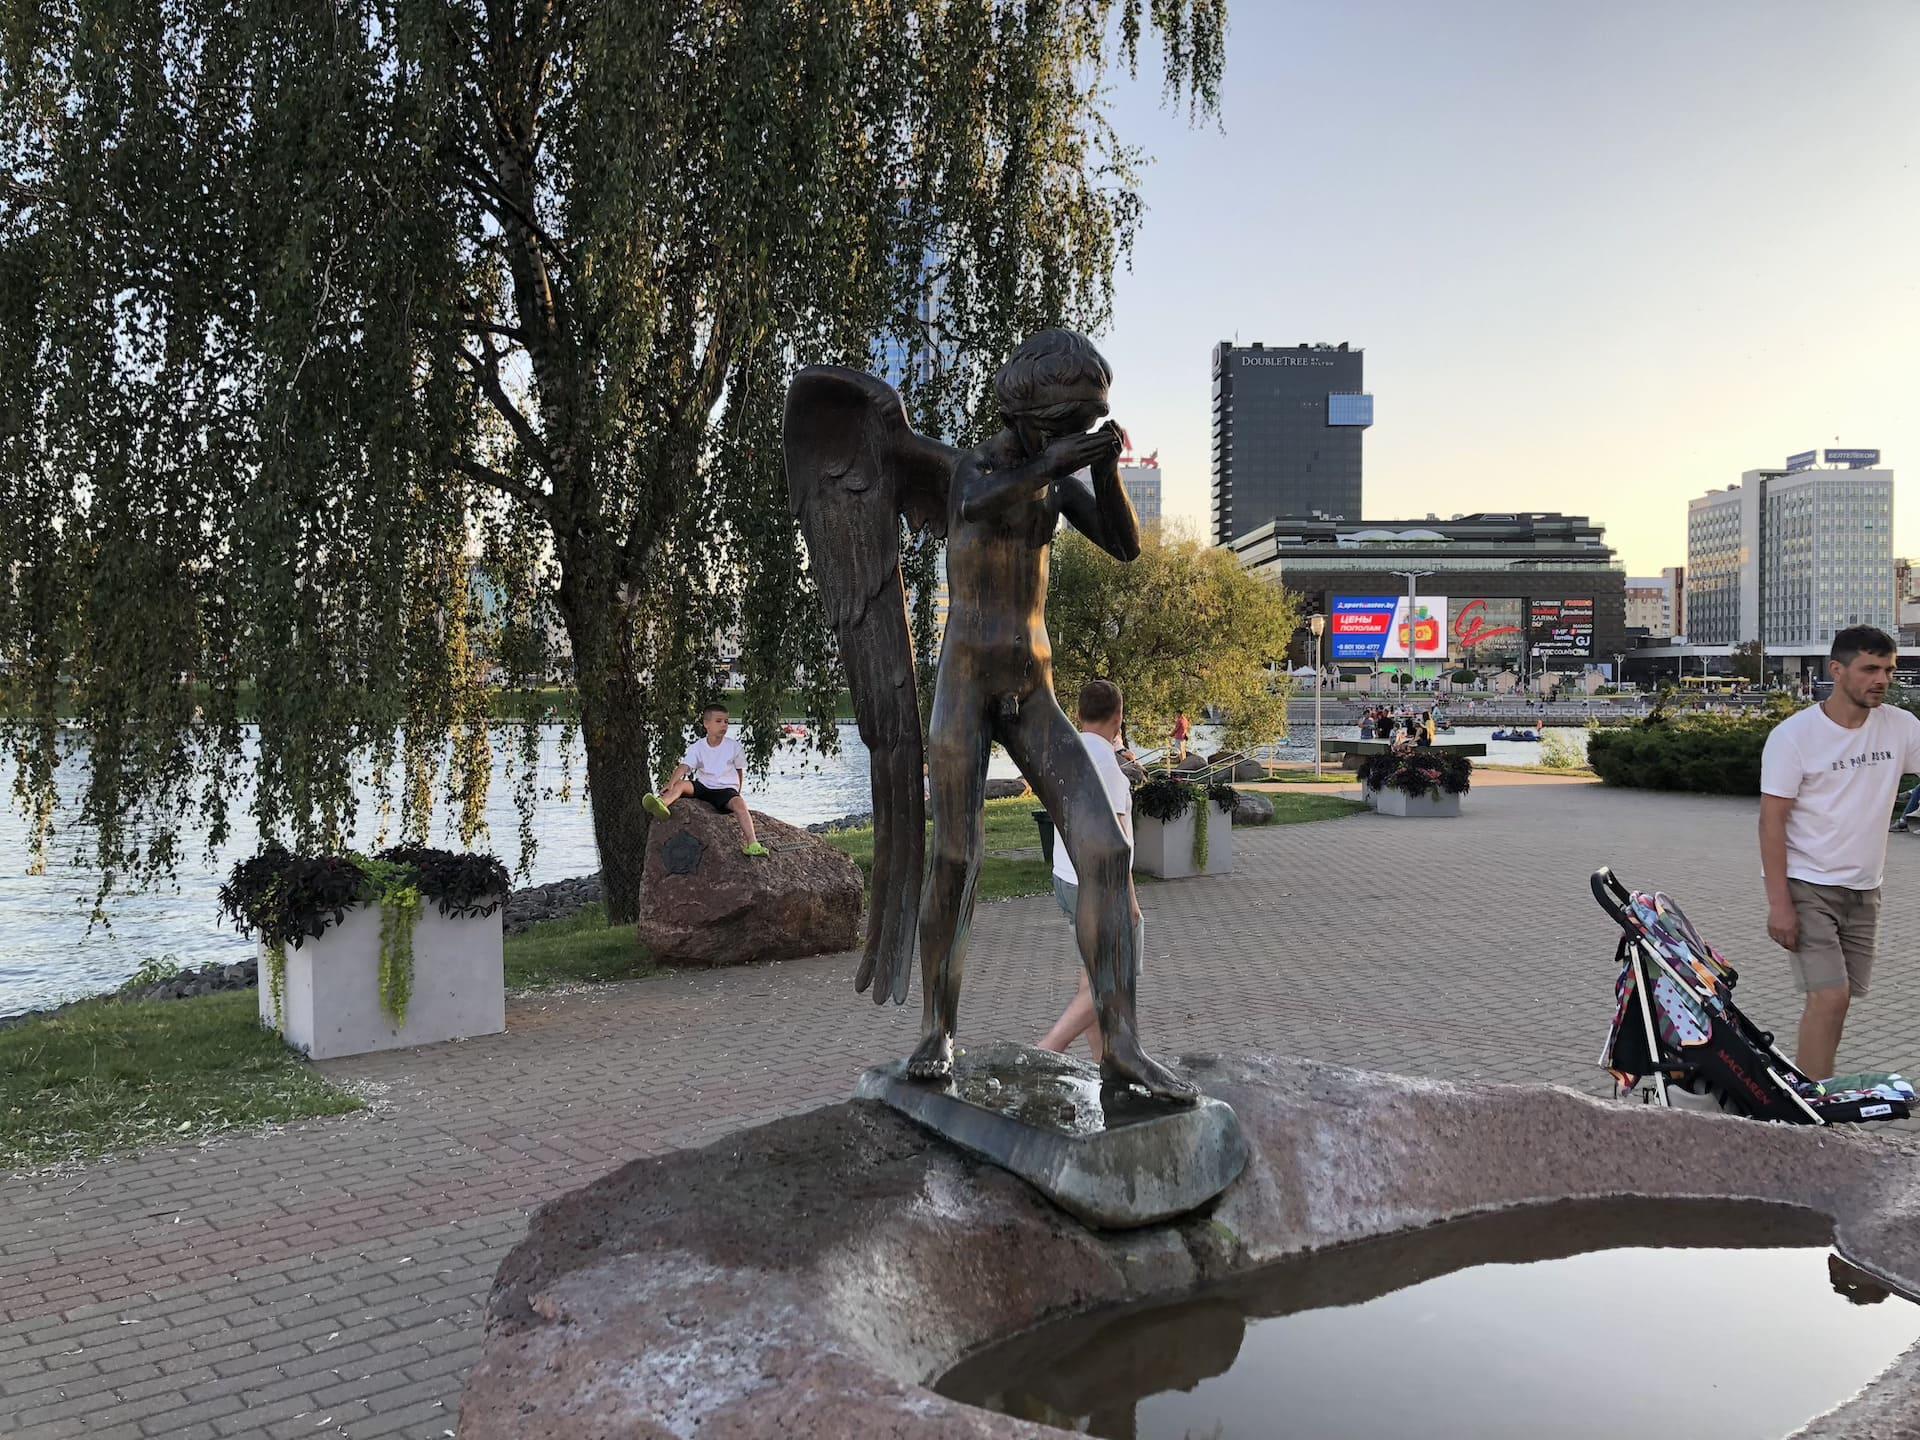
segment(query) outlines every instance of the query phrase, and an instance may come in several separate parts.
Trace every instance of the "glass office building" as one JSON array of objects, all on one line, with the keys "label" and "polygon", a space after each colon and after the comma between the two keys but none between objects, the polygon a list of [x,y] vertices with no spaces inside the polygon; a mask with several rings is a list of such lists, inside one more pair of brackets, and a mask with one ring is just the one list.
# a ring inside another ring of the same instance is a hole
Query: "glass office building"
[{"label": "glass office building", "polygon": [[1215,544],[1227,544],[1280,516],[1357,521],[1362,513],[1362,435],[1373,419],[1373,396],[1364,393],[1363,352],[1344,343],[1273,347],[1219,342],[1212,354],[1213,457],[1211,534]]},{"label": "glass office building", "polygon": [[1771,655],[1822,654],[1836,631],[1861,623],[1896,632],[1898,617],[1892,536],[1894,476],[1879,467],[1813,468],[1809,459],[1797,468],[1747,471],[1739,484],[1692,500],[1689,505],[1686,634],[1693,644],[1720,645],[1760,641]]}]

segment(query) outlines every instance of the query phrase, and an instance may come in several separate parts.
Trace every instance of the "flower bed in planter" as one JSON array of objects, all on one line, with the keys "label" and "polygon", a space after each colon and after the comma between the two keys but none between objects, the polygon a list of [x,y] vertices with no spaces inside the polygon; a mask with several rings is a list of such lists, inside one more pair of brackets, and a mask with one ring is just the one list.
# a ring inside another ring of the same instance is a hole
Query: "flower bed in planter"
[{"label": "flower bed in planter", "polygon": [[510,886],[506,871],[492,855],[462,854],[404,845],[370,858],[359,855],[301,856],[275,846],[237,867],[219,895],[223,912],[260,941],[259,1005],[262,1022],[316,1060],[501,1032],[505,1027],[501,907]]},{"label": "flower bed in planter", "polygon": [[1370,756],[1361,764],[1358,775],[1372,805],[1378,814],[1401,817],[1453,817],[1461,813],[1461,798],[1470,789],[1472,764],[1466,755],[1431,749],[1414,750]]},{"label": "flower bed in planter", "polygon": [[1232,813],[1235,794],[1229,785],[1202,786],[1170,774],[1155,776],[1133,789],[1134,869],[1161,878],[1182,878],[1198,874],[1223,874],[1231,871],[1233,859]]}]

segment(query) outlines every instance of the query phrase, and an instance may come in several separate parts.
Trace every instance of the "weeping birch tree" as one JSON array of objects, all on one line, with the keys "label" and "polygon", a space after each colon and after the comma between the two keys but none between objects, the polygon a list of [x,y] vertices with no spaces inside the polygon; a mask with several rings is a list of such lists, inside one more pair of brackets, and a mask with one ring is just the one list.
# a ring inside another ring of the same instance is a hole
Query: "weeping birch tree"
[{"label": "weeping birch tree", "polygon": [[733,646],[744,656],[747,738],[765,756],[782,700],[796,694],[826,737],[839,678],[786,501],[777,435],[784,383],[799,363],[870,365],[883,344],[902,358],[907,404],[926,429],[983,420],[991,370],[1024,333],[1058,323],[1098,331],[1139,219],[1138,155],[1109,124],[1109,89],[1156,48],[1165,103],[1210,116],[1222,68],[1225,0],[0,0],[0,703],[16,788],[43,855],[74,802],[105,887],[171,874],[189,821],[221,844],[236,823],[302,847],[342,844],[366,783],[403,838],[422,838],[438,798],[472,842],[498,744],[510,747],[524,863],[530,858],[539,705],[577,716],[611,919],[632,918],[648,821],[639,804]]}]

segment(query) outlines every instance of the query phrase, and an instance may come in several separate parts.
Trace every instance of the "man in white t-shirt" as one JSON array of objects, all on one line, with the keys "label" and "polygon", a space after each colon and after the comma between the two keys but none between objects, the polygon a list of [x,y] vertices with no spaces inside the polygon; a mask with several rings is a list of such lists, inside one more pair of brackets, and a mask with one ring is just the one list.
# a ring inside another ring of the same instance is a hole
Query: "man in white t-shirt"
[{"label": "man in white t-shirt", "polygon": [[[1115,684],[1097,678],[1082,687],[1077,706],[1081,740],[1115,810],[1121,831],[1131,851],[1131,786],[1122,771],[1116,751],[1124,721],[1123,697]],[[1088,977],[1076,942],[1072,948],[1076,967],[1081,967],[1077,993],[1057,1022],[1037,1044],[1039,1048],[1064,1053],[1081,1034],[1086,1033],[1093,1060],[1099,1064],[1104,1050]],[[1053,882],[1055,896],[1068,921],[1070,936],[1076,923],[1079,880],[1063,839],[1056,834],[1053,846]],[[1128,897],[1132,919],[1136,976],[1144,954],[1144,924],[1128,870]]]},{"label": "man in white t-shirt", "polygon": [[1834,688],[1829,698],[1784,720],[1768,737],[1762,758],[1760,840],[1771,938],[1789,952],[1792,971],[1806,998],[1798,1033],[1797,1066],[1815,1081],[1831,1078],[1851,998],[1867,994],[1874,961],[1890,812],[1903,774],[1920,772],[1920,717],[1883,703],[1894,673],[1897,647],[1885,631],[1857,625],[1834,635],[1828,666]]},{"label": "man in white t-shirt", "polygon": [[643,805],[654,818],[665,819],[673,802],[688,795],[720,812],[736,815],[743,837],[743,855],[761,858],[769,853],[757,842],[751,812],[743,796],[745,756],[739,742],[728,735],[730,717],[724,705],[708,704],[700,714],[705,735],[689,746],[662,793],[644,796]]}]

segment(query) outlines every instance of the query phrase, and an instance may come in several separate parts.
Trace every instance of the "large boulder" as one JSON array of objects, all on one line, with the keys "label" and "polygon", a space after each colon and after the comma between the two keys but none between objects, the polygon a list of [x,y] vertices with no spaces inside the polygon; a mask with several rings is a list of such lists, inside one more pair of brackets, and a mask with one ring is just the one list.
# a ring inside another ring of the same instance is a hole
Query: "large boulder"
[{"label": "large boulder", "polygon": [[757,811],[753,816],[758,838],[770,853],[760,858],[743,857],[739,821],[698,801],[682,800],[673,807],[670,818],[650,826],[636,936],[654,961],[664,964],[715,965],[786,959],[852,949],[857,941],[863,894],[862,878],[855,862],[822,839]]},{"label": "large boulder", "polygon": [[1025,796],[1033,793],[1025,778],[1015,777],[997,778],[989,778],[986,783],[985,798],[990,800]]},{"label": "large boulder", "polygon": [[1256,783],[1266,781],[1272,778],[1269,768],[1260,762],[1247,757],[1240,752],[1220,751],[1209,757],[1208,766],[1217,768],[1230,766],[1223,777],[1233,783]]},{"label": "large boulder", "polygon": [[1236,791],[1231,823],[1235,826],[1255,826],[1269,824],[1275,816],[1275,806],[1267,796],[1254,792]]}]

